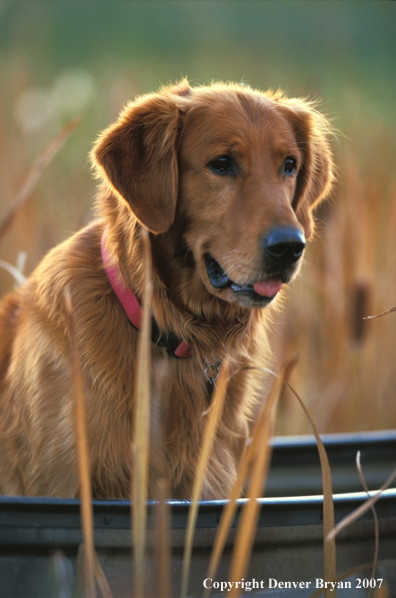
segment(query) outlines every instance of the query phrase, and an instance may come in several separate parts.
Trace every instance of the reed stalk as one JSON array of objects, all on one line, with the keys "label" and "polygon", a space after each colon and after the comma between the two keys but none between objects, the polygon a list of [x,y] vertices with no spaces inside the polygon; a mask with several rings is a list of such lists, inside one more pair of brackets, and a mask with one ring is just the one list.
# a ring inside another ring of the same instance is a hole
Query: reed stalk
[{"label": "reed stalk", "polygon": [[169,485],[164,477],[157,480],[157,501],[158,499],[156,518],[156,566],[157,580],[156,589],[157,591],[156,598],[170,598],[171,592],[170,567],[171,560],[170,539],[170,508],[167,499],[169,496]]},{"label": "reed stalk", "polygon": [[[374,554],[373,565],[371,573],[371,578],[374,579],[377,566],[379,551],[379,526],[377,514],[374,505],[372,505],[371,510],[373,514],[375,527],[375,545]],[[361,483],[369,498],[370,498],[369,490],[364,476],[361,464],[361,454],[358,450],[356,457],[356,464],[359,476]],[[371,598],[373,588],[370,587],[368,593],[367,598]]]},{"label": "reed stalk", "polygon": [[[263,411],[263,416],[260,420],[260,424],[256,428],[252,443],[254,447],[254,461],[252,465],[252,473],[247,494],[248,500],[243,507],[237,533],[230,569],[229,582],[239,582],[246,575],[254,542],[254,535],[256,530],[260,507],[259,499],[264,495],[265,482],[267,478],[271,454],[270,439],[273,433],[274,423],[274,418],[282,384],[282,377],[277,377]],[[233,583],[229,598],[235,598],[241,593],[236,583]]]},{"label": "reed stalk", "polygon": [[198,464],[195,475],[190,507],[187,524],[182,573],[181,594],[181,598],[186,598],[188,590],[188,582],[191,560],[193,537],[198,511],[200,498],[211,450],[223,408],[229,376],[229,360],[224,360],[221,367],[220,372],[215,390],[211,403],[211,407],[207,413],[207,417]]},{"label": "reed stalk", "polygon": [[[277,381],[279,376],[270,370],[259,368],[254,368],[264,372],[275,377],[275,383],[273,384],[267,399],[264,403],[254,425],[251,441],[242,459],[238,468],[237,477],[230,494],[229,500],[224,509],[214,543],[206,577],[211,578],[215,576],[238,505],[237,500],[241,496],[243,488],[247,479],[251,472],[253,464],[257,458],[258,453],[263,450],[263,439],[262,434],[265,427],[271,419],[271,412],[274,408],[274,401],[279,399],[277,398],[278,390]],[[285,365],[280,376],[282,380],[288,378],[291,370],[295,363],[294,361]],[[204,592],[204,596],[208,597],[212,591],[208,587]],[[262,489],[264,489],[264,479]]]},{"label": "reed stalk", "polygon": [[47,146],[33,164],[27,176],[25,181],[19,190],[11,206],[0,224],[0,242],[12,224],[17,213],[32,193],[40,178],[48,165],[58,152],[69,136],[80,123],[82,119],[78,117],[67,123]]},{"label": "reed stalk", "polygon": [[[304,402],[289,383],[285,382],[301,406],[310,424],[315,437],[318,449],[321,467],[323,491],[323,522],[324,540],[323,544],[324,560],[324,577],[326,581],[334,581],[336,578],[336,546],[334,537],[329,539],[329,534],[334,527],[334,508],[332,482],[330,466],[325,448],[320,437],[315,423]],[[324,592],[325,598],[336,598],[337,592],[327,588]]]},{"label": "reed stalk", "polygon": [[389,487],[392,482],[396,477],[396,467],[390,475],[383,485],[381,486],[379,490],[372,494],[373,495],[359,507],[354,511],[341,520],[338,524],[329,531],[327,535],[327,541],[331,541],[344,529],[350,525],[364,514],[371,509],[374,504],[379,500],[383,492]]},{"label": "reed stalk", "polygon": [[147,508],[149,463],[150,415],[151,395],[150,387],[151,345],[150,335],[151,325],[151,300],[152,296],[151,261],[151,248],[149,234],[146,229],[142,229],[142,236],[144,251],[144,291],[142,299],[143,305],[142,323],[139,335],[134,397],[135,414],[134,421],[133,461],[134,465],[131,483],[131,501],[133,528],[132,539],[134,551],[135,577],[135,597],[140,598],[144,596]]},{"label": "reed stalk", "polygon": [[72,390],[74,397],[74,420],[76,439],[77,462],[80,485],[81,509],[81,515],[84,545],[83,543],[85,593],[87,598],[95,598],[96,594],[95,587],[95,560],[92,493],[91,484],[87,430],[86,413],[85,409],[83,383],[78,351],[73,304],[70,290],[66,289],[64,294],[71,348],[72,374]]}]

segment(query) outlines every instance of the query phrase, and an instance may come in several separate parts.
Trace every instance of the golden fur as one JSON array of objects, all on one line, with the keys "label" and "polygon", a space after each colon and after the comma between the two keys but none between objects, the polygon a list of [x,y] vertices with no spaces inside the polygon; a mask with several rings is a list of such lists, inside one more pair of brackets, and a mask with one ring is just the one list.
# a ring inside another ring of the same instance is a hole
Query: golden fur
[{"label": "golden fur", "polygon": [[[65,318],[64,289],[70,289],[74,306],[78,346],[84,384],[93,491],[96,497],[116,498],[129,497],[133,425],[133,396],[137,335],[107,280],[99,248],[103,231],[107,228],[107,251],[125,281],[139,298],[143,289],[141,226],[149,229],[153,259],[153,314],[162,333],[171,331],[194,344],[194,356],[183,360],[168,355],[163,347],[153,346],[152,395],[160,410],[163,442],[152,442],[150,494],[157,474],[168,477],[172,497],[189,499],[208,405],[208,392],[204,371],[205,365],[230,356],[233,374],[204,485],[203,498],[225,498],[235,477],[237,464],[245,448],[251,417],[259,395],[257,373],[239,370],[246,365],[265,366],[267,351],[265,330],[275,299],[266,307],[228,288],[214,288],[205,269],[204,255],[207,251],[220,263],[231,280],[247,286],[267,277],[261,239],[273,225],[293,226],[310,238],[312,231],[312,207],[329,193],[333,175],[326,120],[308,103],[269,92],[265,94],[244,86],[219,84],[192,89],[186,81],[128,104],[117,122],[100,136],[91,156],[103,183],[98,202],[98,219],[47,254],[25,284],[3,300],[0,309],[0,493],[77,497],[79,490],[75,451],[70,345]],[[219,175],[208,167],[210,161],[223,154],[232,155],[239,168],[230,176]],[[280,164],[291,153],[298,163],[294,176],[280,175]]]}]

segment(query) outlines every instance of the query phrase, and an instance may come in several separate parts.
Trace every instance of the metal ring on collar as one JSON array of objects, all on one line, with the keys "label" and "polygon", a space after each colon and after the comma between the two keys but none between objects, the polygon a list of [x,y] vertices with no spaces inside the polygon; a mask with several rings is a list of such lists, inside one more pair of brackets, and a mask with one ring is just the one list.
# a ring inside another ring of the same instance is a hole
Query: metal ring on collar
[{"label": "metal ring on collar", "polygon": [[[218,359],[217,363],[208,365],[205,369],[204,372],[204,374],[207,380],[213,383],[218,378],[219,374],[220,359],[219,361]],[[215,377],[209,376],[208,376],[207,372],[209,369],[212,370],[216,370],[216,374]]]}]

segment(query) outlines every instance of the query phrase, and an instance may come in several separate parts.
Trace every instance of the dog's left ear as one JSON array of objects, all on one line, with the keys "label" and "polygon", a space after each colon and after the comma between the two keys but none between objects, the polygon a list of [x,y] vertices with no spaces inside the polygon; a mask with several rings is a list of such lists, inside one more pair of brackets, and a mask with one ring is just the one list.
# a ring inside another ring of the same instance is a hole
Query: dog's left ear
[{"label": "dog's left ear", "polygon": [[95,145],[91,154],[94,164],[110,185],[117,195],[127,202],[138,220],[153,233],[160,233],[166,231],[174,221],[178,189],[177,143],[182,126],[183,116],[188,94],[188,83],[184,82],[178,87],[166,89],[162,93],[145,96],[133,103],[129,104],[121,114],[117,122],[102,133]]},{"label": "dog's left ear", "polygon": [[334,168],[332,156],[329,144],[329,138],[331,130],[328,121],[309,104],[301,100],[292,100],[286,100],[281,108],[284,114],[292,124],[298,147],[302,155],[302,165],[298,174],[295,195],[293,201],[293,207],[297,217],[304,229],[306,239],[312,236],[314,228],[312,213],[314,208],[330,193],[334,180]]}]

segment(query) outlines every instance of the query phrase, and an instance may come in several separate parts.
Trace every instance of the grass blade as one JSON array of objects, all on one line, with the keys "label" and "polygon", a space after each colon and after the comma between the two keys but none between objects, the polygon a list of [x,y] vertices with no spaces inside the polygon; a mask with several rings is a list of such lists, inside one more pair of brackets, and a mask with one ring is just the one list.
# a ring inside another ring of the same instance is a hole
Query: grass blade
[{"label": "grass blade", "polygon": [[183,563],[181,591],[181,597],[184,598],[187,596],[193,537],[199,506],[198,502],[200,498],[206,470],[218,424],[222,413],[227,386],[229,378],[229,363],[226,359],[222,364],[217,384],[208,414],[197,468],[195,475],[190,508],[188,518]]},{"label": "grass blade", "polygon": [[[270,439],[273,433],[274,423],[274,417],[284,376],[278,376],[275,381],[265,405],[258,425],[255,429],[252,441],[253,448],[249,460],[254,459],[252,474],[247,494],[248,501],[243,507],[237,533],[230,570],[230,582],[240,581],[247,572],[260,510],[259,498],[263,496],[263,491],[268,472],[271,454]],[[241,592],[234,582],[229,597],[234,598]]]},{"label": "grass blade", "polygon": [[[379,528],[378,519],[375,508],[372,504],[371,509],[373,514],[375,525],[375,546],[373,564],[371,575],[372,580],[374,578],[378,560],[379,548]],[[356,463],[360,480],[369,498],[370,498],[368,487],[365,480],[361,465],[361,454],[358,450],[356,457]],[[370,587],[367,598],[371,598],[373,588]]]},{"label": "grass blade", "polygon": [[384,490],[386,490],[395,478],[396,476],[396,467],[389,477],[379,490],[374,494],[358,508],[339,522],[327,535],[327,540],[330,541],[334,539],[341,531],[347,527],[356,520],[358,519],[372,507],[377,501],[381,496]]},{"label": "grass blade", "polygon": [[158,503],[157,507],[156,528],[156,557],[157,579],[157,598],[169,598],[171,594],[170,569],[170,540],[169,536],[170,524],[170,508],[165,499],[169,496],[169,487],[166,479],[161,478],[157,480],[157,497]]},{"label": "grass blade", "polygon": [[95,598],[95,557],[92,500],[87,432],[82,375],[80,366],[77,343],[73,305],[70,290],[66,289],[64,293],[70,339],[72,360],[72,371],[74,402],[77,460],[80,485],[81,505],[81,514],[84,543],[83,549],[84,563],[85,591],[88,598]]},{"label": "grass blade", "polygon": [[68,122],[48,145],[33,164],[24,183],[18,192],[11,206],[3,220],[0,224],[0,241],[6,233],[11,225],[17,212],[29,197],[34,189],[47,166],[55,156],[63,144],[73,131],[80,123],[82,119],[79,117]]},{"label": "grass blade", "polygon": [[[270,392],[268,399],[263,405],[261,412],[256,421],[252,434],[252,439],[240,464],[238,470],[237,478],[230,494],[229,500],[224,509],[214,543],[208,568],[207,577],[214,579],[224,548],[237,508],[237,499],[240,498],[246,480],[251,470],[252,465],[262,444],[261,431],[265,424],[265,422],[269,420],[272,407],[272,402],[269,397],[275,392],[274,385]],[[295,362],[294,361],[287,364],[284,368],[284,372],[281,378],[287,379]],[[273,376],[278,377],[278,375],[270,370],[262,368],[257,369]],[[206,588],[203,596],[208,597],[211,592],[211,588]]]},{"label": "grass blade", "polygon": [[101,593],[104,598],[113,598],[112,593],[109,586],[106,578],[102,569],[98,556],[95,551],[94,557],[95,561],[94,563],[95,571],[95,577]]},{"label": "grass blade", "polygon": [[[206,577],[214,579],[224,548],[237,508],[237,500],[241,495],[244,483],[249,472],[252,461],[254,448],[250,444],[239,469],[237,479],[233,487],[229,500],[224,509],[216,535],[213,547]],[[204,591],[204,598],[210,596],[211,590],[209,587]]]},{"label": "grass blade", "polygon": [[142,323],[139,335],[134,401],[135,407],[134,453],[133,458],[134,465],[131,483],[133,532],[133,539],[135,570],[135,598],[141,598],[144,594],[146,532],[148,485],[149,451],[150,419],[150,404],[151,338],[151,304],[152,290],[151,267],[151,249],[149,235],[147,229],[142,229],[142,235],[144,250],[144,275],[145,285],[142,299],[143,307]]},{"label": "grass blade", "polygon": [[[328,539],[329,533],[334,527],[334,509],[331,471],[326,451],[320,437],[315,423],[303,401],[289,383],[284,382],[299,402],[310,424],[314,434],[318,449],[322,473],[323,495],[323,515],[324,537],[324,577],[326,581],[334,581],[336,578],[336,551],[335,538]],[[335,597],[337,592],[330,589],[325,589],[324,597],[328,598]]]},{"label": "grass blade", "polygon": [[0,260],[0,268],[2,268],[11,274],[14,278],[16,284],[19,285],[23,284],[26,280],[25,276],[22,273],[18,268],[1,259]]},{"label": "grass blade", "polygon": [[372,319],[376,319],[384,316],[396,311],[396,306],[392,308],[391,308],[384,312],[380,314],[371,316],[368,316],[364,318],[362,318],[367,320]]}]

